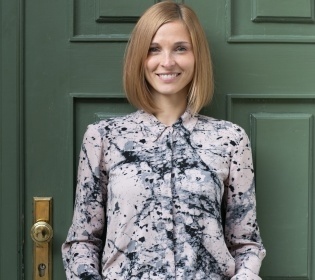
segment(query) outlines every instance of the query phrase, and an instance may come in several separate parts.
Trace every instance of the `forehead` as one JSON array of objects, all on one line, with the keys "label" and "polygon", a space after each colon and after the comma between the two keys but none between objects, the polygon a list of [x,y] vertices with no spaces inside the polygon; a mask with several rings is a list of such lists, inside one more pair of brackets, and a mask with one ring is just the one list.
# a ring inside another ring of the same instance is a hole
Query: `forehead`
[{"label": "forehead", "polygon": [[190,44],[191,40],[190,35],[185,24],[181,21],[172,21],[174,22],[169,22],[162,25],[157,31],[152,40],[153,43],[160,42],[168,42],[172,41],[176,42],[178,41],[185,42],[189,42]]}]

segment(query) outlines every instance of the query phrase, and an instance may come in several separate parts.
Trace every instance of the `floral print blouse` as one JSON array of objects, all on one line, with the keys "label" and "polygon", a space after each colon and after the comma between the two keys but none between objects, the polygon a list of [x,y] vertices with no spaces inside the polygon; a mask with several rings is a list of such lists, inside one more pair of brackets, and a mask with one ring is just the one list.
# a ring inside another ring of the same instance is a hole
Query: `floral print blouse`
[{"label": "floral print blouse", "polygon": [[166,279],[170,280],[225,279],[260,279],[258,274],[265,251],[262,244],[256,219],[254,176],[252,162],[251,150],[248,138],[243,129],[232,123],[200,115],[192,115],[188,109],[173,126],[167,126],[159,122],[154,116],[140,110],[126,116],[101,121],[88,127],[84,137],[80,155],[75,206],[73,221],[66,240],[62,247],[63,260],[67,279],[88,279],[92,280],[111,279]]}]

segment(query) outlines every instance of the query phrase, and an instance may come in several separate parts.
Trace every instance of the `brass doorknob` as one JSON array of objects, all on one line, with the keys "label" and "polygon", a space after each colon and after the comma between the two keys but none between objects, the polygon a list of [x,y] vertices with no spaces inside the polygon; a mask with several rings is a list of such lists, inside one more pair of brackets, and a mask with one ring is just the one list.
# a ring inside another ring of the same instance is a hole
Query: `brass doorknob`
[{"label": "brass doorknob", "polygon": [[34,242],[39,243],[47,243],[52,239],[53,235],[53,230],[52,228],[47,222],[43,221],[38,221],[32,226],[31,231],[31,236]]}]

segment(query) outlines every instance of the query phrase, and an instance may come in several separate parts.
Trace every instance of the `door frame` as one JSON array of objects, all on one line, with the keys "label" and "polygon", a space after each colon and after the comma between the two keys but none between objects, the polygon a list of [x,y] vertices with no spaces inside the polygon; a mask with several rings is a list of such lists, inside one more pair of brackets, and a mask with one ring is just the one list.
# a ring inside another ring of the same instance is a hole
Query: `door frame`
[{"label": "door frame", "polygon": [[0,27],[1,31],[0,58],[1,62],[0,87],[0,135],[1,139],[0,144],[0,206],[1,204],[0,219],[1,226],[0,233],[0,279],[24,279],[23,270],[23,262],[24,256],[23,239],[28,237],[24,230],[24,147],[24,137],[23,106],[24,54],[23,42],[24,38],[24,12],[22,0],[0,0]]}]

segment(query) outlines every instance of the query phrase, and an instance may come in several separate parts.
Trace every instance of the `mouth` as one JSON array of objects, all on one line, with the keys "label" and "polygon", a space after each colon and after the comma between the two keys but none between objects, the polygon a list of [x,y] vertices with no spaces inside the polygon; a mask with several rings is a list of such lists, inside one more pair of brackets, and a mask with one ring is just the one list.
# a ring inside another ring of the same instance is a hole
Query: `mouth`
[{"label": "mouth", "polygon": [[157,74],[158,77],[165,81],[167,81],[172,80],[180,75],[180,73],[167,73],[163,74]]}]

